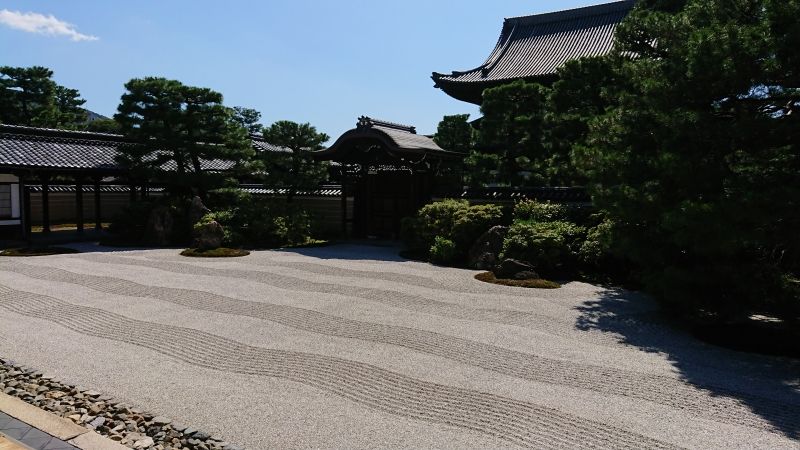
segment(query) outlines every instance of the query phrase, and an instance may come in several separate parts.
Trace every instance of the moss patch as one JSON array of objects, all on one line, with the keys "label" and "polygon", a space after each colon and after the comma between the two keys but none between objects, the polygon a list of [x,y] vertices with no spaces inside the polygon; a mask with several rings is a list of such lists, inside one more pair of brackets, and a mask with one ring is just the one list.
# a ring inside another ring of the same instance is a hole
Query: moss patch
[{"label": "moss patch", "polygon": [[79,253],[79,251],[71,248],[59,247],[27,247],[23,248],[17,248],[7,249],[0,252],[0,256],[20,257],[41,256],[46,256],[62,254],[70,254]]},{"label": "moss patch", "polygon": [[503,279],[499,279],[491,272],[486,272],[475,275],[475,279],[485,282],[495,284],[506,286],[529,288],[546,289],[557,289],[561,287],[560,284],[547,280],[541,279],[525,280]]},{"label": "moss patch", "polygon": [[310,239],[305,242],[306,243],[285,246],[279,248],[293,249],[306,248],[325,247],[330,245],[330,241],[326,240]]},{"label": "moss patch", "polygon": [[221,247],[221,248],[207,250],[193,249],[187,249],[179,253],[183,256],[192,257],[206,257],[213,258],[236,257],[248,256],[250,252],[246,250]]}]

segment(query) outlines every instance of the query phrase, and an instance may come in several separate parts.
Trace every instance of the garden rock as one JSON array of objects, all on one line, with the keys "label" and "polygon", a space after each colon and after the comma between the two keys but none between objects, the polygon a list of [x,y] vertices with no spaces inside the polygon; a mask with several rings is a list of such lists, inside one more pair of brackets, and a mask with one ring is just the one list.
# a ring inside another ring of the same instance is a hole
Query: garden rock
[{"label": "garden rock", "polygon": [[203,217],[211,212],[203,203],[201,198],[198,196],[193,196],[188,212],[190,223],[194,224],[200,221]]},{"label": "garden rock", "polygon": [[494,267],[502,250],[503,242],[508,231],[508,227],[500,226],[494,226],[478,238],[469,251],[468,258],[468,264],[470,268],[482,270],[488,270]]},{"label": "garden rock", "polygon": [[506,259],[496,266],[493,271],[495,275],[498,279],[538,279],[539,277],[532,265],[526,262],[513,259]]},{"label": "garden rock", "polygon": [[148,219],[144,236],[146,243],[162,246],[170,245],[170,237],[173,233],[174,221],[172,213],[168,207],[162,206],[152,210]]},{"label": "garden rock", "polygon": [[194,229],[195,239],[194,246],[201,250],[209,250],[219,248],[222,244],[224,236],[224,229],[217,221],[211,221],[211,222],[195,225]]}]

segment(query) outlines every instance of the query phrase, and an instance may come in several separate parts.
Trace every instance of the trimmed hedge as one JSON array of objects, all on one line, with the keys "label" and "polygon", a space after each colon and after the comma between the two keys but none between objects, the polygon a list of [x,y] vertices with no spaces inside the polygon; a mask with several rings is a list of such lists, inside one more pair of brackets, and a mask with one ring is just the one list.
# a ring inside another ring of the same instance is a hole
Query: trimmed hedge
[{"label": "trimmed hedge", "polygon": [[579,260],[578,255],[586,237],[586,228],[564,221],[555,221],[551,222],[538,222],[534,223],[516,222],[510,228],[503,245],[502,259],[517,259],[531,263],[538,271],[552,275],[573,271],[577,268]]},{"label": "trimmed hedge", "polygon": [[490,228],[503,222],[503,211],[501,207],[496,205],[471,205],[465,200],[447,199],[429,204],[420,209],[415,217],[403,219],[401,237],[411,253],[428,256],[440,263],[446,264],[455,263],[466,257],[470,248],[477,238]]}]

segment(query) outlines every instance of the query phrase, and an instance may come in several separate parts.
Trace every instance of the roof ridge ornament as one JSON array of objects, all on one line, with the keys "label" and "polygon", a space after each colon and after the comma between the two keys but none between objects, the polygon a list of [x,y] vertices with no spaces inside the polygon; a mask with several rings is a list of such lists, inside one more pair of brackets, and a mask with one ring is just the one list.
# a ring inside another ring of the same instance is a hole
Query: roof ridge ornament
[{"label": "roof ridge ornament", "polygon": [[416,129],[414,126],[410,126],[392,122],[374,119],[367,116],[362,116],[358,118],[357,129],[361,129],[377,127],[389,128],[407,132],[412,134],[416,134]]}]

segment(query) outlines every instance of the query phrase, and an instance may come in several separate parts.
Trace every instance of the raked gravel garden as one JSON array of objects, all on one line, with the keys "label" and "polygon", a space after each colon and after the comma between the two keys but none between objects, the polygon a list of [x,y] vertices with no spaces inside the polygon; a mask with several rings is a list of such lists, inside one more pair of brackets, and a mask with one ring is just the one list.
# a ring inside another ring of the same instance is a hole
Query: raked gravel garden
[{"label": "raked gravel garden", "polygon": [[181,257],[178,250],[117,250],[87,245],[78,246],[82,253],[0,261],[0,390],[69,419],[134,449],[171,449],[431,447],[676,448],[798,448],[800,432],[799,364],[791,359],[740,353],[703,343],[665,322],[648,299],[638,293],[566,281],[557,289],[540,290],[485,284],[473,278],[479,272],[404,260],[393,247],[344,245],[288,251],[256,251],[242,258],[211,260]]}]

